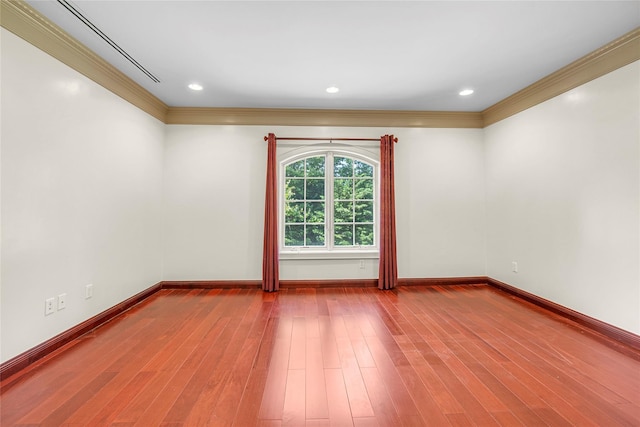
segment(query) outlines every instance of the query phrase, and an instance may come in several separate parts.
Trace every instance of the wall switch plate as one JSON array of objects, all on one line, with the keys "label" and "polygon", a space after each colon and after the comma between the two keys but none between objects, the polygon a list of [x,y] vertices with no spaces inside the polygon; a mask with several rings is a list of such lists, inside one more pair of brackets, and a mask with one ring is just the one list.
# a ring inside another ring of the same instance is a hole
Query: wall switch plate
[{"label": "wall switch plate", "polygon": [[512,272],[517,273],[518,271],[518,263],[514,261],[513,263],[512,261]]},{"label": "wall switch plate", "polygon": [[55,310],[55,298],[49,298],[45,300],[45,316],[48,315],[53,314]]},{"label": "wall switch plate", "polygon": [[66,293],[64,293],[57,296],[57,310],[61,310],[65,308],[66,308]]},{"label": "wall switch plate", "polygon": [[85,299],[87,299],[92,298],[93,294],[93,284],[87,284],[85,288]]}]

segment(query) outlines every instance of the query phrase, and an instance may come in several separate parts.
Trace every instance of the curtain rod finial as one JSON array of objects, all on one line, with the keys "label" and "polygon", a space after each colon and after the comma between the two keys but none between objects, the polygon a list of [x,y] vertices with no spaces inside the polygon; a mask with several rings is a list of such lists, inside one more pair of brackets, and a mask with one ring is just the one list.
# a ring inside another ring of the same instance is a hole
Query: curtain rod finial
[{"label": "curtain rod finial", "polygon": [[268,136],[264,136],[264,141],[267,141],[268,140]]},{"label": "curtain rod finial", "polygon": [[396,137],[393,139],[396,144],[398,142],[398,138]]}]

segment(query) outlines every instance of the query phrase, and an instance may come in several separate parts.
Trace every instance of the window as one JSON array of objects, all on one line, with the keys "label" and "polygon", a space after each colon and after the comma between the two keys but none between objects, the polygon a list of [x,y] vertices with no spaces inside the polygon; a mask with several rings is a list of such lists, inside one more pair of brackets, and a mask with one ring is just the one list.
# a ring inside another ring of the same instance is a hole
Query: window
[{"label": "window", "polygon": [[281,163],[282,200],[281,205],[281,249],[283,253],[292,252],[298,253],[341,252],[377,252],[376,222],[377,214],[376,195],[377,181],[377,169],[376,162],[353,153],[326,151],[291,158]]}]

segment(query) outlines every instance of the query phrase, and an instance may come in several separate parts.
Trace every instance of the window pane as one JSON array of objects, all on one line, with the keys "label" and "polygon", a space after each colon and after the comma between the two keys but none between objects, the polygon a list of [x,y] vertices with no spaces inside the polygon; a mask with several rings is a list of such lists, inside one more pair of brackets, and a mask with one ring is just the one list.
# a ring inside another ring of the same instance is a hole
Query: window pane
[{"label": "window pane", "polygon": [[[285,165],[283,218],[284,228],[284,245],[288,247],[335,248],[346,248],[356,246],[371,246],[375,244],[375,189],[375,166],[354,158],[347,154],[337,155],[322,153],[309,153],[310,157]],[[326,236],[328,221],[332,222],[332,235]],[[331,201],[325,202],[326,197],[333,197]],[[327,160],[331,164],[330,168],[327,172]],[[326,173],[332,173],[333,177],[327,177]]]},{"label": "window pane", "polygon": [[355,241],[356,245],[365,245],[369,246],[374,244],[374,228],[373,224],[355,224]]},{"label": "window pane", "polygon": [[324,218],[325,214],[324,209],[324,202],[306,202],[306,223],[324,223]]},{"label": "window pane", "polygon": [[334,207],[334,223],[349,222],[353,222],[353,202],[335,202]]},{"label": "window pane", "polygon": [[289,202],[285,204],[285,223],[304,223],[304,202]]},{"label": "window pane", "polygon": [[373,202],[357,202],[355,205],[355,222],[373,222]]},{"label": "window pane", "polygon": [[325,177],[325,156],[320,156],[316,157],[307,158],[306,161],[307,173],[307,177]]},{"label": "window pane", "polygon": [[324,179],[307,179],[306,184],[306,200],[324,200],[324,183],[325,183]]},{"label": "window pane", "polygon": [[341,199],[345,200],[351,200],[353,197],[353,180],[349,178],[347,179],[338,179],[340,178],[334,180],[334,200],[337,200]]},{"label": "window pane", "polygon": [[369,200],[373,199],[373,180],[368,178],[362,179],[355,179],[355,199],[369,199]]},{"label": "window pane", "polygon": [[353,168],[352,159],[344,157],[340,157],[336,156],[334,159],[334,177],[353,177]]},{"label": "window pane", "polygon": [[287,179],[285,189],[285,200],[304,200],[304,191],[303,193],[304,185],[304,178],[300,179]]},{"label": "window pane", "polygon": [[337,246],[353,246],[353,225],[344,225],[336,225],[334,229],[335,233],[334,236],[334,244]]},{"label": "window pane", "polygon": [[356,160],[354,160],[354,165],[355,175],[361,177],[373,177],[373,167],[370,165],[360,161]]},{"label": "window pane", "polygon": [[304,175],[304,160],[300,160],[300,161],[295,162],[286,166],[285,171],[285,176],[288,177],[303,177]]},{"label": "window pane", "polygon": [[306,225],[306,246],[324,246],[324,225]]},{"label": "window pane", "polygon": [[304,246],[304,225],[285,225],[285,246]]}]

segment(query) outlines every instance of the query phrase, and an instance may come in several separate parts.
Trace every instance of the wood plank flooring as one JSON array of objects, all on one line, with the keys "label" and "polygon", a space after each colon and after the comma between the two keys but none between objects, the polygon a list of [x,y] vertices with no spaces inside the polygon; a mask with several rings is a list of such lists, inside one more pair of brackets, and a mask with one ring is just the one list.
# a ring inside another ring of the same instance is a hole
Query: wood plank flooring
[{"label": "wood plank flooring", "polygon": [[286,289],[274,294],[248,289],[162,290],[112,321],[1,383],[0,422],[1,426],[347,426],[640,426],[640,362],[611,349],[575,324],[485,285],[432,287],[412,286],[384,292],[373,288]]}]

